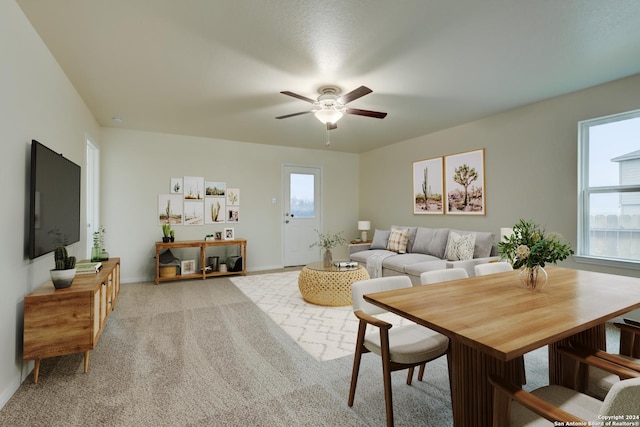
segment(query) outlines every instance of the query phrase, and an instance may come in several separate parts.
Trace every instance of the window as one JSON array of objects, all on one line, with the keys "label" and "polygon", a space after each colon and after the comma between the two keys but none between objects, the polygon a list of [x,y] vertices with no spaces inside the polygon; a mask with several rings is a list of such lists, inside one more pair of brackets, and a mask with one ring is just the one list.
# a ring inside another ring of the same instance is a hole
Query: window
[{"label": "window", "polygon": [[290,209],[291,215],[300,218],[315,218],[315,204],[314,200],[315,188],[314,174],[306,174],[292,173],[290,176]]},{"label": "window", "polygon": [[578,183],[579,187],[578,250],[576,261],[623,267],[640,268],[640,110],[579,122],[579,148]]}]

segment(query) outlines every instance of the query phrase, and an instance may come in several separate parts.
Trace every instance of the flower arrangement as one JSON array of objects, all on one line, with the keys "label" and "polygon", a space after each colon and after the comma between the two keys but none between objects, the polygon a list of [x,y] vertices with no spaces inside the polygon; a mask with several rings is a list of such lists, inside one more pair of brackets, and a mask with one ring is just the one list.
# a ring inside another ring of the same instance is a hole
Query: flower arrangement
[{"label": "flower arrangement", "polygon": [[337,246],[346,245],[347,243],[346,239],[342,236],[342,232],[336,233],[329,233],[323,234],[316,230],[315,230],[318,235],[319,240],[310,245],[311,248],[317,246],[327,250],[329,250]]},{"label": "flower arrangement", "polygon": [[525,220],[521,219],[513,228],[513,233],[498,244],[500,255],[511,263],[515,270],[522,267],[531,268],[537,266],[544,267],[546,263],[556,263],[565,259],[574,253],[569,243],[561,243],[561,236],[556,233],[546,233],[543,228],[529,220]]}]

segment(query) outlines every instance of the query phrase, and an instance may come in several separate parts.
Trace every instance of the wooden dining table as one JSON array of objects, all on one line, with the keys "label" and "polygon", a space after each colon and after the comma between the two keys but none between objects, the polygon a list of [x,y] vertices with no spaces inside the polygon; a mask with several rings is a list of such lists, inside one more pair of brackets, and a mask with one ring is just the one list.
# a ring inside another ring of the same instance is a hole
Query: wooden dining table
[{"label": "wooden dining table", "polygon": [[524,379],[522,355],[546,345],[549,345],[549,383],[563,384],[563,363],[556,350],[559,346],[566,345],[572,340],[606,351],[605,322],[640,307],[640,279],[636,278],[579,270],[547,266],[548,282],[544,288],[534,292],[520,285],[518,271],[514,271],[364,295],[364,300],[450,337],[448,357],[454,427],[490,426],[492,418],[493,392],[488,379],[489,374],[497,374],[520,386]]}]

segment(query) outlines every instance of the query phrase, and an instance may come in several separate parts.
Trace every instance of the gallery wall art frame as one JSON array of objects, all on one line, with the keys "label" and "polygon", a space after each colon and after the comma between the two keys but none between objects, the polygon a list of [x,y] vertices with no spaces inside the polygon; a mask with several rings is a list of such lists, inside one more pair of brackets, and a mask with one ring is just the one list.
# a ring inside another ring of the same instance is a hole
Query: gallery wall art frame
[{"label": "gallery wall art frame", "polygon": [[204,181],[204,177],[186,176],[185,175],[183,183],[183,193],[185,201],[188,200],[200,200],[204,199],[205,189]]},{"label": "gallery wall art frame", "polygon": [[206,197],[225,197],[226,193],[226,183],[217,181],[207,181],[205,184],[205,193]]},{"label": "gallery wall art frame", "polygon": [[444,156],[445,190],[446,197],[445,208],[445,213],[451,215],[476,215],[481,216],[486,215],[486,199],[484,153],[484,148],[480,149]]},{"label": "gallery wall art frame", "polygon": [[413,185],[412,189],[413,209],[413,214],[417,215],[432,214],[436,214],[440,215],[444,214],[443,157],[437,157],[413,162]]},{"label": "gallery wall art frame", "polygon": [[158,225],[168,224],[175,225],[182,225],[184,216],[182,195],[176,194],[160,194],[158,197],[158,208],[157,213],[158,221]]},{"label": "gallery wall art frame", "polygon": [[228,188],[227,191],[226,197],[227,205],[230,206],[238,206],[240,203],[240,190],[237,188]]},{"label": "gallery wall art frame", "polygon": [[183,192],[183,178],[181,177],[179,178],[171,178],[170,183],[170,193],[175,194],[182,194]]},{"label": "gallery wall art frame", "polygon": [[208,197],[208,195],[205,199],[205,209],[204,214],[205,224],[225,223],[226,206],[224,197]]},{"label": "gallery wall art frame", "polygon": [[205,223],[204,218],[204,205],[203,201],[194,201],[188,200],[184,202],[184,225],[190,226],[195,225],[202,225]]}]

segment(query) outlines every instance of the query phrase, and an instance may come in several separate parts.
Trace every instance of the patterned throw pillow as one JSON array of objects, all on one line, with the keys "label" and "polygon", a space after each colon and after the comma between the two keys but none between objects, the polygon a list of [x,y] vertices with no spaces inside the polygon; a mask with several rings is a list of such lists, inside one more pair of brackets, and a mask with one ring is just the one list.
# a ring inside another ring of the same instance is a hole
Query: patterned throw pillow
[{"label": "patterned throw pillow", "polygon": [[406,252],[407,242],[408,242],[409,228],[403,229],[393,229],[391,230],[387,246],[388,250],[396,252],[402,254]]},{"label": "patterned throw pillow", "polygon": [[454,231],[450,231],[449,233],[447,245],[445,253],[446,259],[451,261],[464,260],[469,260],[473,258],[475,239],[476,235],[472,233],[468,234],[459,234]]}]

